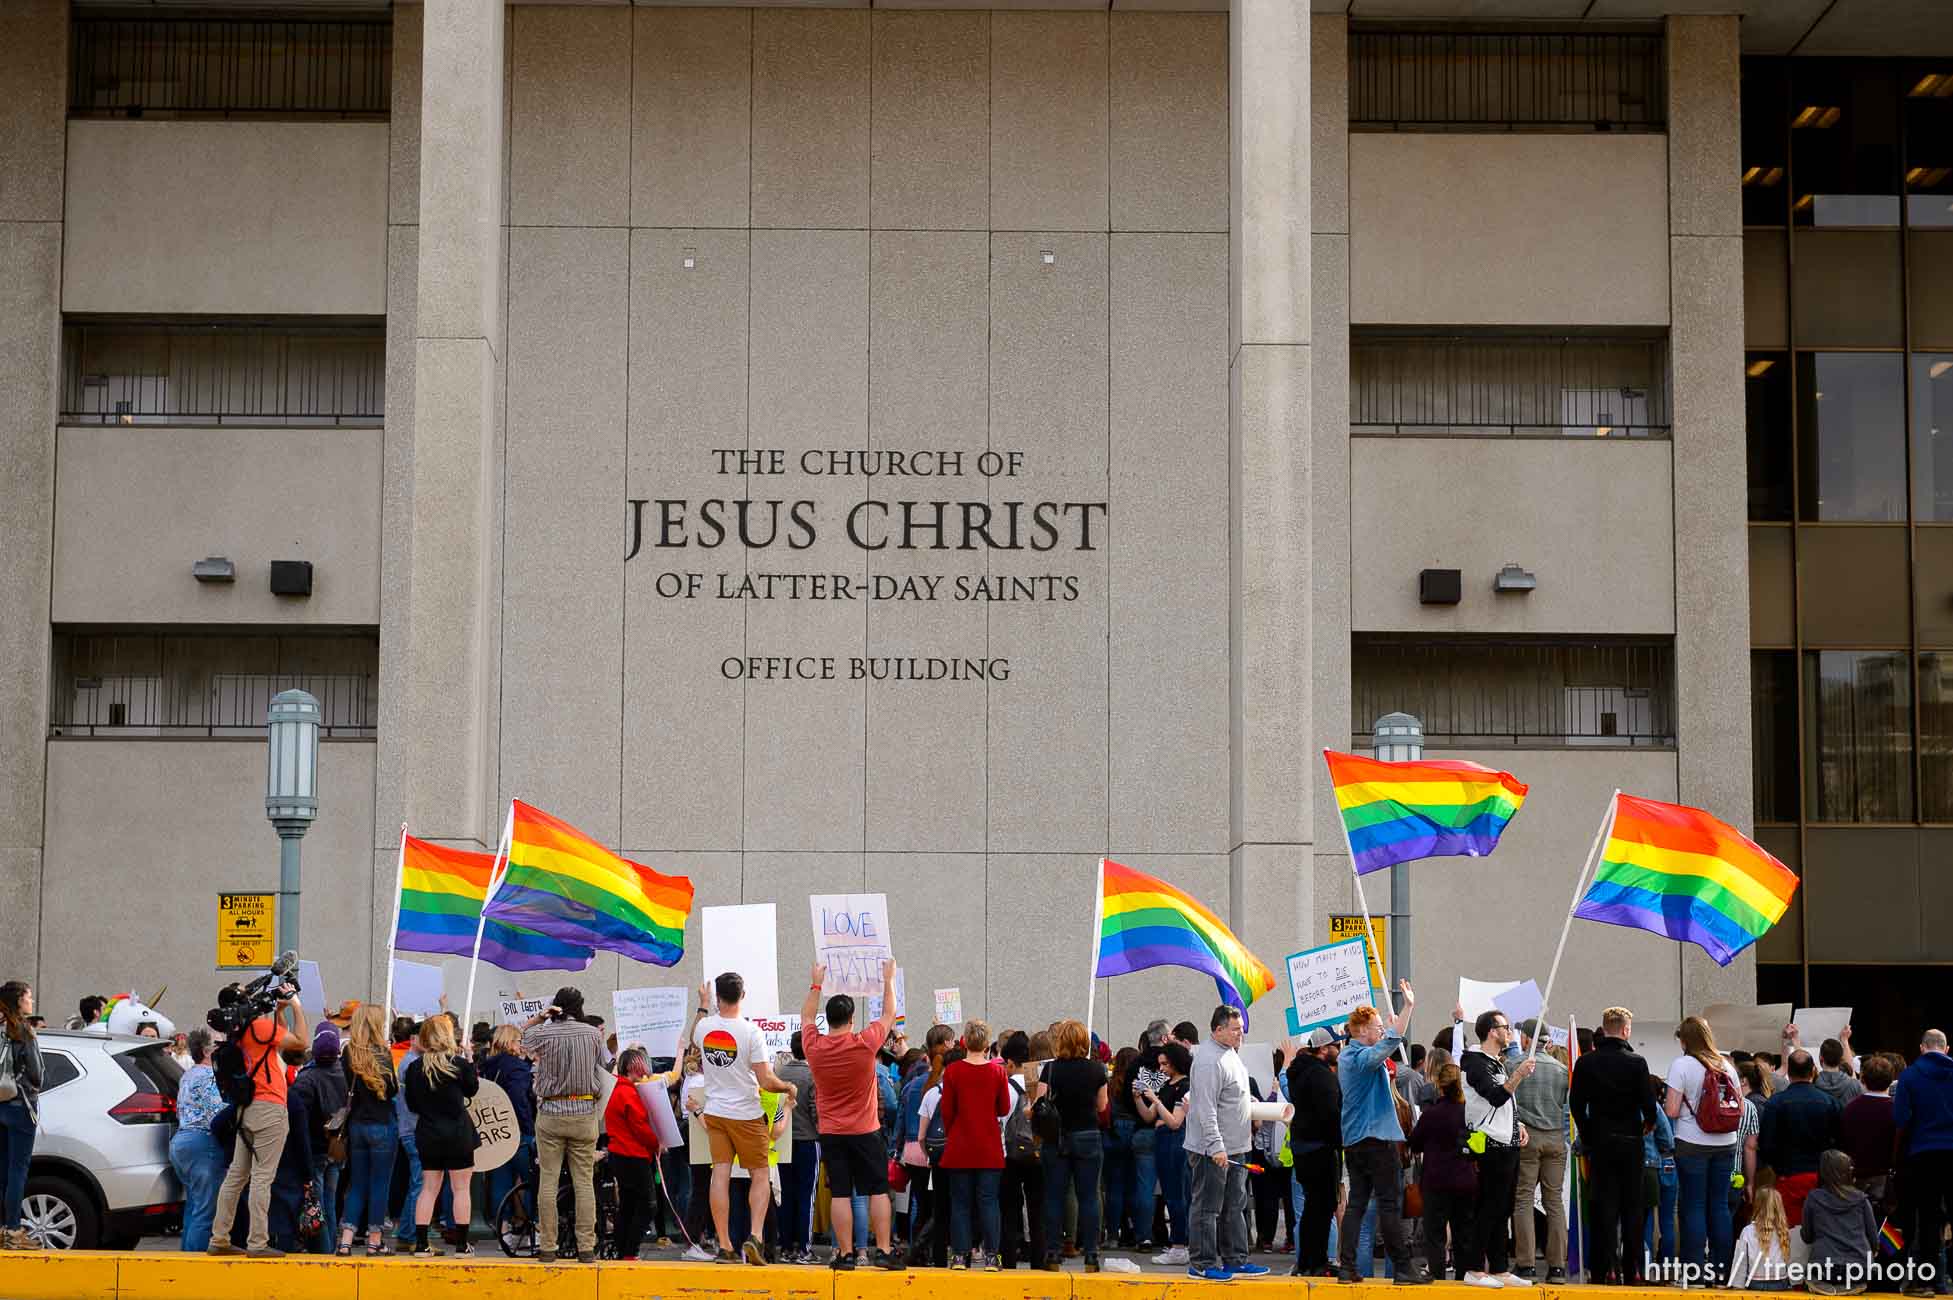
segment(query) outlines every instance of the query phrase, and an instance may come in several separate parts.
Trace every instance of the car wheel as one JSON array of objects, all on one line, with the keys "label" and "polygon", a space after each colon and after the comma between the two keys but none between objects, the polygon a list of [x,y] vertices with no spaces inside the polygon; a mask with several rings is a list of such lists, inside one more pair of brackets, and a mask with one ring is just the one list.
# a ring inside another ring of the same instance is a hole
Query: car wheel
[{"label": "car wheel", "polygon": [[53,1177],[29,1178],[22,1204],[22,1225],[41,1248],[55,1250],[94,1249],[99,1244],[100,1226],[93,1202],[72,1183]]}]

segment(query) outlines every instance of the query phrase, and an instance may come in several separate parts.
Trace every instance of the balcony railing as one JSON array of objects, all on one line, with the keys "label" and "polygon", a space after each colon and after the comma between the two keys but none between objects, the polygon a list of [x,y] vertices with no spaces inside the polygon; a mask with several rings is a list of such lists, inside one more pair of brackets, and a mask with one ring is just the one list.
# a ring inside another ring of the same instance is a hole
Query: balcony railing
[{"label": "balcony railing", "polygon": [[328,326],[72,323],[63,330],[61,420],[66,423],[129,424],[375,425],[384,415],[385,347],[383,326]]},{"label": "balcony railing", "polygon": [[[1352,679],[1355,726],[1366,728],[1383,715],[1398,710],[1420,718],[1430,747],[1674,747],[1675,725],[1672,703],[1673,651],[1668,643],[1576,643],[1556,641],[1416,640],[1358,636],[1353,644]],[[1352,743],[1366,749],[1373,741],[1366,729],[1357,731]]]},{"label": "balcony railing", "polygon": [[391,25],[386,17],[347,19],[297,19],[77,16],[72,25],[69,113],[75,116],[153,117],[164,116],[384,118],[390,109]]},{"label": "balcony railing", "polygon": [[1670,431],[1666,344],[1651,338],[1357,335],[1351,342],[1351,427],[1358,436],[1667,437]]},{"label": "balcony railing", "polygon": [[1469,33],[1393,30],[1350,33],[1350,121],[1355,130],[1568,131],[1659,131],[1665,128],[1665,80],[1663,40],[1659,35],[1639,33]]},{"label": "balcony railing", "polygon": [[55,687],[50,712],[50,733],[55,736],[208,737],[262,735],[270,700],[281,691],[302,688],[321,703],[324,735],[336,738],[373,738],[377,727],[377,639],[369,635],[263,636],[212,634],[176,636],[60,633],[55,638]]}]

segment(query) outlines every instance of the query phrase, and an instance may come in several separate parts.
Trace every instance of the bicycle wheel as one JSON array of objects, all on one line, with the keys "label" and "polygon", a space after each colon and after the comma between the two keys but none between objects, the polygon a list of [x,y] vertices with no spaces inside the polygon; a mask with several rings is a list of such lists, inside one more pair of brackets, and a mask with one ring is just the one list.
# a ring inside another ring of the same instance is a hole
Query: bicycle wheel
[{"label": "bicycle wheel", "polygon": [[496,1211],[494,1226],[497,1240],[506,1255],[512,1257],[530,1257],[536,1253],[537,1232],[531,1194],[525,1184],[519,1183],[506,1193]]}]

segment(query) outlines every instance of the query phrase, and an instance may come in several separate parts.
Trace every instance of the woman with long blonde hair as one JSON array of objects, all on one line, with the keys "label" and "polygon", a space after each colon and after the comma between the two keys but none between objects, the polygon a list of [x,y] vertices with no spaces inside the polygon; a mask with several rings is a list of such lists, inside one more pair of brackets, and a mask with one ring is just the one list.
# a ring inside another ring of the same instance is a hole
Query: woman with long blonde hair
[{"label": "woman with long blonde hair", "polygon": [[1753,1217],[1738,1239],[1729,1277],[1730,1288],[1764,1291],[1788,1290],[1791,1232],[1784,1203],[1774,1188],[1761,1188],[1753,1196]]},{"label": "woman with long blonde hair", "polygon": [[1678,1193],[1679,1264],[1702,1269],[1695,1276],[1712,1277],[1726,1267],[1733,1248],[1733,1222],[1728,1190],[1739,1150],[1742,1109],[1741,1082],[1733,1064],[1718,1051],[1709,1022],[1699,1016],[1688,1016],[1674,1030],[1683,1050],[1667,1071],[1664,1111],[1674,1124]]},{"label": "woman with long blonde hair", "polygon": [[357,1226],[363,1217],[367,1225],[367,1255],[390,1255],[382,1230],[388,1198],[390,1177],[399,1144],[397,1121],[393,1101],[399,1090],[387,1036],[388,1028],[383,1008],[364,1004],[353,1013],[340,1059],[348,1087],[345,1133],[348,1147],[347,1192],[337,1254],[348,1257]]},{"label": "woman with long blonde hair", "polygon": [[418,1038],[419,1056],[407,1068],[404,1085],[407,1106],[417,1117],[415,1138],[423,1173],[419,1197],[415,1209],[416,1257],[442,1255],[442,1248],[429,1242],[429,1228],[443,1181],[451,1191],[455,1254],[466,1257],[474,1254],[467,1237],[472,1211],[469,1190],[479,1136],[468,1114],[468,1101],[479,1090],[475,1067],[459,1053],[452,1019],[437,1015],[423,1023]]}]

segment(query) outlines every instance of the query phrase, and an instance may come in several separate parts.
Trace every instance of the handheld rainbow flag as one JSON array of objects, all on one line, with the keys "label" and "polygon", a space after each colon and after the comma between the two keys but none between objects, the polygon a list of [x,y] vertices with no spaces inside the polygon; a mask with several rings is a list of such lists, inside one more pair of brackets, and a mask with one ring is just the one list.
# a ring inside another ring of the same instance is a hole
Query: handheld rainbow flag
[{"label": "handheld rainbow flag", "polygon": [[1593,877],[1573,914],[1581,918],[1646,930],[1700,946],[1721,965],[1727,965],[1780,919],[1797,887],[1797,877],[1787,867],[1734,828],[1700,809],[1615,793],[1605,839]]},{"label": "handheld rainbow flag", "polygon": [[688,877],[664,875],[617,855],[566,823],[516,799],[511,810],[506,869],[483,910],[484,917],[530,929],[566,942],[617,953],[651,965],[672,966],[684,955],[684,933],[695,891]]},{"label": "handheld rainbow flag", "polygon": [[451,848],[403,835],[400,856],[398,909],[393,948],[398,951],[471,956],[478,926],[482,931],[480,958],[505,971],[558,970],[577,972],[587,969],[594,957],[593,949],[499,920],[482,921],[481,911],[499,855]]},{"label": "handheld rainbow flag", "polygon": [[1902,1233],[1893,1225],[1890,1219],[1886,1218],[1881,1223],[1879,1235],[1879,1252],[1882,1258],[1898,1258],[1904,1253],[1904,1241]]},{"label": "handheld rainbow flag", "polygon": [[1508,773],[1463,760],[1387,762],[1327,750],[1323,751],[1347,837],[1356,874],[1361,875],[1417,859],[1440,856],[1486,856],[1494,850],[1504,829],[1522,805],[1529,787]]},{"label": "handheld rainbow flag", "polygon": [[1105,978],[1162,966],[1183,966],[1213,976],[1223,1002],[1243,1009],[1276,986],[1270,969],[1251,954],[1218,918],[1188,895],[1158,879],[1108,859],[1099,860],[1099,916],[1094,978]]}]

